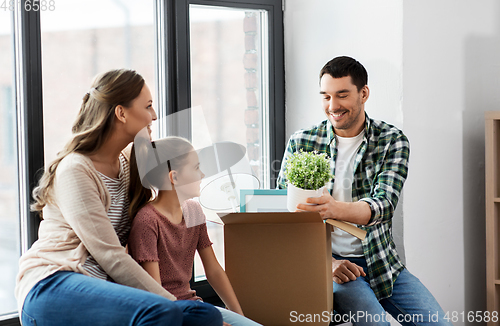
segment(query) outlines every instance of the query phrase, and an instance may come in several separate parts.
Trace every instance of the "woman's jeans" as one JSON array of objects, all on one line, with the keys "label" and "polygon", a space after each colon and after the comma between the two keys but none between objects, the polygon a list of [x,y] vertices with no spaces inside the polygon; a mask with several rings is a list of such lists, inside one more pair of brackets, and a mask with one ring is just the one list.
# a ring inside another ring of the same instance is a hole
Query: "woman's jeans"
[{"label": "woman's jeans", "polygon": [[[356,280],[341,284],[333,283],[334,297],[334,309],[338,313],[333,320],[353,323],[355,325],[390,325],[389,321],[392,319],[397,321],[402,325],[453,325],[448,321],[444,319],[444,312],[433,296],[423,284],[405,268],[400,274],[393,285],[393,293],[391,297],[378,301],[370,287],[367,277],[360,276]],[[368,276],[367,266],[364,257],[356,258],[344,258],[333,254],[336,260],[348,260],[362,267]]]},{"label": "woman's jeans", "polygon": [[156,326],[199,325],[222,326],[222,320],[221,314],[213,305],[195,301],[171,301],[158,295],[130,287],[94,278],[73,272],[59,271],[37,283],[31,290],[26,298],[22,311],[22,320],[23,326],[51,326],[66,325],[79,326],[106,326],[145,325]]}]

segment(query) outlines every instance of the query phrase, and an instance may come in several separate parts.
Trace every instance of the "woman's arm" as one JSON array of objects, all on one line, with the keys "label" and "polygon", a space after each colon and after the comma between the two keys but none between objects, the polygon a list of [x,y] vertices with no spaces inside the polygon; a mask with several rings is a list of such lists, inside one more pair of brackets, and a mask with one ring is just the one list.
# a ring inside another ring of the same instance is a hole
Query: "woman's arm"
[{"label": "woman's arm", "polygon": [[243,312],[228,278],[225,272],[220,265],[215,256],[212,246],[210,246],[198,251],[202,261],[208,281],[226,305],[228,309],[243,316]]},{"label": "woman's arm", "polygon": [[121,245],[107,214],[104,204],[103,197],[104,190],[100,190],[101,182],[99,176],[92,172],[88,162],[80,157],[72,156],[62,161],[57,170],[54,188],[54,199],[64,218],[88,251],[105,271],[111,277],[118,283],[158,294],[171,300],[177,300],[174,296],[164,289],[141,268],[125,250]]}]

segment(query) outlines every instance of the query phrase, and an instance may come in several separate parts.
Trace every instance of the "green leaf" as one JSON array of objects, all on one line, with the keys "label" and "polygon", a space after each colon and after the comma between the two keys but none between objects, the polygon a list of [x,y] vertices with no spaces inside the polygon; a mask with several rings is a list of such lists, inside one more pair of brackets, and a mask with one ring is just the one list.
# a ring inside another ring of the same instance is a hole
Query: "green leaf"
[{"label": "green leaf", "polygon": [[305,152],[301,149],[299,152],[295,152],[288,158],[286,168],[284,173],[287,180],[295,186],[304,189],[309,189],[314,190],[322,187],[333,178],[331,171],[331,162],[329,157],[324,153],[319,154],[316,151],[312,152]]}]

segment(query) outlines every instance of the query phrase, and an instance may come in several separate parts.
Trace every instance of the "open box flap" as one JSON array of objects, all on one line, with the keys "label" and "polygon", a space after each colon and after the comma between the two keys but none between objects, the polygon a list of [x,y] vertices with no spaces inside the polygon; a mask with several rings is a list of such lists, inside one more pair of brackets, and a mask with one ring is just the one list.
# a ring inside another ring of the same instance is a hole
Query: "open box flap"
[{"label": "open box flap", "polygon": [[[319,213],[315,212],[252,212],[248,213],[217,213],[225,225],[240,224],[279,224],[302,223],[318,223],[323,221]],[[367,232],[351,224],[336,220],[330,219],[326,219],[325,222],[334,226],[362,240],[366,237]]]},{"label": "open box flap", "polygon": [[225,225],[238,224],[280,224],[303,223],[319,223],[324,222],[318,212],[252,212],[246,213],[240,212],[242,213],[217,213]]},{"label": "open box flap", "polygon": [[351,224],[341,221],[330,219],[326,219],[325,222],[338,228],[356,237],[361,240],[364,240],[365,237],[367,232]]}]

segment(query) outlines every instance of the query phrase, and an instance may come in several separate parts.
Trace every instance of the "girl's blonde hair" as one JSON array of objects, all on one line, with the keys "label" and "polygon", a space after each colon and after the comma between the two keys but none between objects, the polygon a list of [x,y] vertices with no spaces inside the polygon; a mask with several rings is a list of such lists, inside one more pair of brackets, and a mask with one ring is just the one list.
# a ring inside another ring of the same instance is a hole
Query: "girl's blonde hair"
[{"label": "girl's blonde hair", "polygon": [[33,194],[34,201],[31,206],[31,211],[38,211],[41,217],[43,207],[49,203],[52,203],[51,192],[53,186],[56,170],[59,164],[68,154],[77,153],[88,155],[97,151],[108,138],[113,131],[115,118],[115,108],[119,105],[126,107],[130,106],[133,100],[137,98],[141,92],[145,83],[143,77],[133,70],[123,69],[118,69],[106,72],[95,77],[91,89],[83,98],[83,102],[77,117],[72,127],[72,138],[58,154],[56,158],[44,172],[39,182],[38,186],[34,189]]},{"label": "girl's blonde hair", "polygon": [[137,160],[135,153],[135,146],[132,147],[130,166],[130,181],[129,196],[130,200],[129,215],[132,219],[142,207],[152,200],[155,194],[153,189],[166,189],[164,183],[170,171],[173,170],[180,172],[185,165],[188,154],[194,150],[193,145],[186,139],[181,137],[171,136],[152,142],[153,148],[157,153],[163,163],[159,165],[149,172],[141,179],[138,171]]}]

